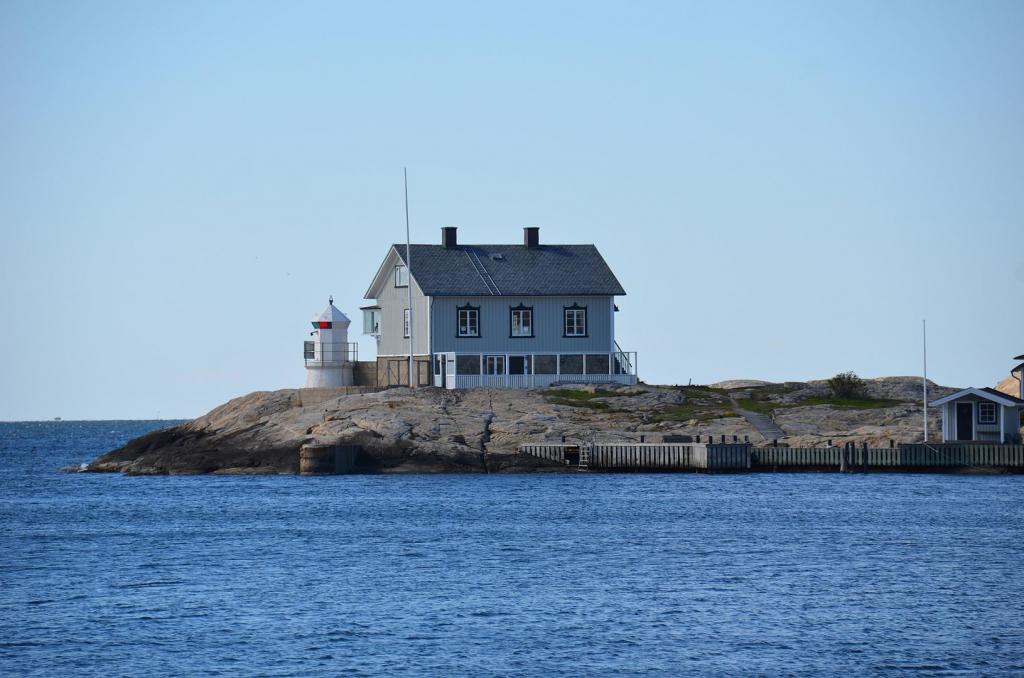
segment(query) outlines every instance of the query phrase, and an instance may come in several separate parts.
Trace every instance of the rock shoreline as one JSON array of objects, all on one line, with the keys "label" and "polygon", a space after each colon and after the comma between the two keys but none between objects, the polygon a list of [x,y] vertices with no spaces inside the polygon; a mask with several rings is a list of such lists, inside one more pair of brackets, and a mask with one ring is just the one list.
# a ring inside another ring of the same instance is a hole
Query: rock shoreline
[{"label": "rock shoreline", "polygon": [[297,474],[299,447],[309,443],[360,446],[354,473],[482,473],[549,472],[564,470],[564,466],[517,452],[520,443],[566,440],[588,442],[660,441],[663,435],[739,436],[760,444],[762,439],[748,422],[735,414],[734,400],[754,392],[780,406],[776,418],[789,435],[783,440],[797,446],[816,445],[827,437],[839,444],[844,440],[913,442],[919,434],[920,405],[909,401],[919,385],[910,378],[888,378],[868,382],[873,397],[892,399],[892,406],[870,410],[852,410],[823,405],[800,407],[800,399],[822,393],[820,384],[761,385],[744,381],[741,390],[703,387],[633,386],[626,387],[584,386],[542,390],[477,389],[461,391],[398,388],[368,393],[347,393],[325,389],[291,389],[257,392],[231,400],[198,419],[142,436],[76,470],[144,475],[206,474]]}]

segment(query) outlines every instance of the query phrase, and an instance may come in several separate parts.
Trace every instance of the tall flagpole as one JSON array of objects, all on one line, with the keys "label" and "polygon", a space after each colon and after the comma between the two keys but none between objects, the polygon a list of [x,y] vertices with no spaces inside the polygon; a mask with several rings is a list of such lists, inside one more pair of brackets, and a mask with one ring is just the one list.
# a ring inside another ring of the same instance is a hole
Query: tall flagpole
[{"label": "tall flagpole", "polygon": [[411,264],[411,255],[408,196],[407,168],[403,168],[405,206],[406,228],[407,241],[406,246],[406,261],[407,277],[409,325],[409,363],[408,368],[409,386],[411,389],[414,385],[413,367],[414,369],[414,343],[413,302]]},{"label": "tall flagpole", "polygon": [[927,445],[928,439],[928,398],[927,375],[927,347],[926,324],[926,320],[922,320],[923,356],[923,416],[924,436],[923,440]]}]

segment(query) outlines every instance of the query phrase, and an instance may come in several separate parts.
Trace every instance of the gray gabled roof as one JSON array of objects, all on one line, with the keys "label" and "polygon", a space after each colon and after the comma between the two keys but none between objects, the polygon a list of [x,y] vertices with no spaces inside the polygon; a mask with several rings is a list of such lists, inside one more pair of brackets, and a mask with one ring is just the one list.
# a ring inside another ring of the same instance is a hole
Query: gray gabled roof
[{"label": "gray gabled roof", "polygon": [[1024,401],[1014,396],[1003,393],[995,389],[988,387],[981,388],[967,388],[948,395],[944,397],[930,402],[929,406],[933,407],[940,406],[946,403],[968,395],[971,395],[999,403],[1011,407],[1024,405]]},{"label": "gray gabled roof", "polygon": [[[505,296],[600,295],[626,295],[624,290],[594,245],[541,245],[533,249],[522,245],[460,245],[451,249],[440,245],[412,244],[411,249],[411,275],[426,296],[488,296],[497,294]],[[405,263],[406,249],[405,244],[394,244],[394,248]]]}]

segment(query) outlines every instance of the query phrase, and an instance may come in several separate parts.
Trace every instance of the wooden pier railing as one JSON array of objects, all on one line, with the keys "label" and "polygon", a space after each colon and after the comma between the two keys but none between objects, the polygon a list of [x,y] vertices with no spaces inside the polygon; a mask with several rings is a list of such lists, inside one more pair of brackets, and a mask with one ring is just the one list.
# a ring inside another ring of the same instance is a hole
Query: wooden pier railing
[{"label": "wooden pier railing", "polygon": [[743,444],[670,443],[532,443],[519,446],[520,452],[577,467],[582,456],[588,468],[602,470],[658,471],[681,470],[708,471],[761,471],[784,470],[856,471],[865,470],[922,470],[951,471],[975,468],[1024,472],[1024,445],[977,445],[969,444],[903,445],[887,448],[850,447],[808,448],[774,447],[755,447]]}]

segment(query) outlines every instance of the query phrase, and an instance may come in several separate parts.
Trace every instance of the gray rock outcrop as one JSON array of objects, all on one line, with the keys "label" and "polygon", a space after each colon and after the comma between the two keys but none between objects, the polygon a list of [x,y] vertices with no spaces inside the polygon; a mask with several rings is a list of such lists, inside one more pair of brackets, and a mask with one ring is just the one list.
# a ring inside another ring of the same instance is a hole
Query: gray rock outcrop
[{"label": "gray rock outcrop", "polygon": [[[550,471],[564,467],[517,452],[521,443],[546,441],[607,442],[658,442],[665,436],[735,437],[762,444],[761,436],[735,410],[731,398],[750,398],[786,432],[782,441],[798,447],[850,440],[878,444],[920,441],[920,380],[900,377],[868,381],[868,394],[880,400],[875,407],[861,409],[822,403],[828,389],[821,383],[754,384],[746,381],[742,392],[704,387],[665,387],[643,385],[624,387],[568,386],[545,390],[478,389],[462,391],[399,388],[367,393],[346,393],[322,389],[293,389],[254,393],[237,398],[188,423],[142,436],[88,464],[85,470],[144,474],[217,473],[232,474],[297,473],[299,447],[308,443],[355,445],[362,449],[356,460],[356,472],[499,472]],[[938,412],[929,417],[934,436],[938,434]],[[951,390],[934,386],[935,397]]]}]

